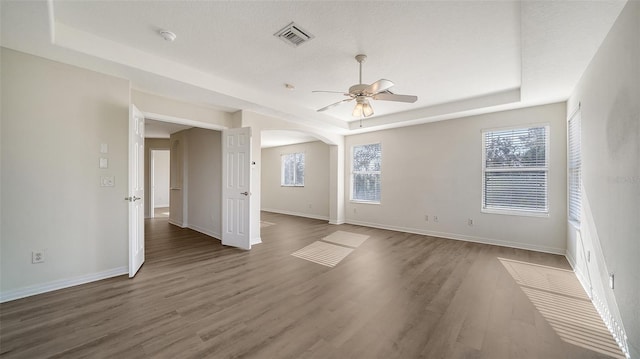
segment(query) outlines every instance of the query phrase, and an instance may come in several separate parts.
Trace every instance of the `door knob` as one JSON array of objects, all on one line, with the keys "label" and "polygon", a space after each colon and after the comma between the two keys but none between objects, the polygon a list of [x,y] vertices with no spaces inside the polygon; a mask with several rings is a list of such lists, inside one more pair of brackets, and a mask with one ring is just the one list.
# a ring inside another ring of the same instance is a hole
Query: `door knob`
[{"label": "door knob", "polygon": [[247,196],[249,195],[249,192],[246,191],[241,193],[240,194]]},{"label": "door knob", "polygon": [[130,202],[135,202],[136,200],[140,200],[141,198],[136,196],[133,196],[129,197],[125,197],[125,201],[126,200]]}]

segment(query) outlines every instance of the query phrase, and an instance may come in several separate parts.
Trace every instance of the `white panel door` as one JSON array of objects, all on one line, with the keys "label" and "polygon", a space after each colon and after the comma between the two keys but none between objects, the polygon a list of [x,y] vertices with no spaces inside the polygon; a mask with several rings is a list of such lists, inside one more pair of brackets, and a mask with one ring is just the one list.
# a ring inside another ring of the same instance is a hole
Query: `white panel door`
[{"label": "white panel door", "polygon": [[222,244],[245,249],[251,249],[250,236],[250,203],[251,139],[251,128],[237,128],[223,131],[222,152],[223,159],[222,222]]},{"label": "white panel door", "polygon": [[144,116],[136,107],[132,105],[130,110],[129,131],[129,197],[124,198],[129,201],[129,277],[134,277],[137,272],[144,262],[144,199]]}]

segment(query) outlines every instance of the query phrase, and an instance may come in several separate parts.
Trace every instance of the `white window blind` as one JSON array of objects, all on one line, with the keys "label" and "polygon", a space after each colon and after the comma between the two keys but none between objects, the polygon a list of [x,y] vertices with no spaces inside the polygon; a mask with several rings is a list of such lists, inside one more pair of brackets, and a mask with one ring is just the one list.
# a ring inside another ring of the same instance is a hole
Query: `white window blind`
[{"label": "white window blind", "polygon": [[304,176],[305,158],[304,153],[292,153],[290,154],[285,154],[281,155],[281,186],[304,186]]},{"label": "white window blind", "polygon": [[375,144],[360,145],[352,147],[352,184],[351,199],[355,201],[359,201],[376,203],[380,203],[381,193],[381,143]]},{"label": "white window blind", "polygon": [[542,126],[499,130],[483,131],[483,197],[482,210],[489,212],[535,213],[544,214],[548,213],[548,198],[547,193],[548,171],[548,126]]},{"label": "white window blind", "polygon": [[569,120],[568,129],[568,191],[569,219],[578,223],[581,221],[581,134],[581,116],[579,108]]}]

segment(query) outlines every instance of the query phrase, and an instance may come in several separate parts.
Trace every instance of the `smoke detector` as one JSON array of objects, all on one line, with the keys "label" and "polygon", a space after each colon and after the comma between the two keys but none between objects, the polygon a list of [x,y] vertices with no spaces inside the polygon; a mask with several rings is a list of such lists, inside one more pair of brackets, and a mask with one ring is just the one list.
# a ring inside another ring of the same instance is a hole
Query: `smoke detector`
[{"label": "smoke detector", "polygon": [[162,30],[158,33],[162,36],[163,39],[167,41],[172,42],[177,38],[176,34],[170,31],[166,30]]},{"label": "smoke detector", "polygon": [[283,28],[274,34],[274,35],[293,47],[297,47],[306,42],[314,38],[314,36],[307,31],[303,29],[298,25],[292,22]]}]

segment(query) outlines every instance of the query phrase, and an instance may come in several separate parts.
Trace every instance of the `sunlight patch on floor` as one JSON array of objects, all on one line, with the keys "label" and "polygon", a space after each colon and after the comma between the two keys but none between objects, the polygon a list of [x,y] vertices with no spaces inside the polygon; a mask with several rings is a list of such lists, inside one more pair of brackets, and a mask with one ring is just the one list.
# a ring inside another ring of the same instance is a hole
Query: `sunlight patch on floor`
[{"label": "sunlight patch on floor", "polygon": [[299,258],[330,267],[334,267],[348,255],[353,251],[353,249],[337,245],[335,245],[319,241],[317,241],[291,254]]},{"label": "sunlight patch on floor", "polygon": [[342,231],[337,231],[323,238],[322,237],[322,241],[329,242],[346,246],[356,248],[366,241],[370,237],[367,235],[359,234],[350,232]]},{"label": "sunlight patch on floor", "polygon": [[503,265],[540,313],[563,341],[616,358],[625,358],[622,352],[572,271],[514,260],[498,258]]}]

